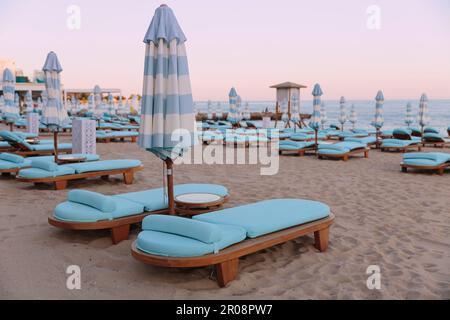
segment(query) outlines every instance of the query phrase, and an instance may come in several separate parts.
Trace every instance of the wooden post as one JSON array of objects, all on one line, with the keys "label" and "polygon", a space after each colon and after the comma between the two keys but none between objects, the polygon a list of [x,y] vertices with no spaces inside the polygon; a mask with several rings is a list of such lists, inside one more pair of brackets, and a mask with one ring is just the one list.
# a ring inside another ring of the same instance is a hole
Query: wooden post
[{"label": "wooden post", "polygon": [[169,214],[171,215],[175,215],[174,201],[174,197],[173,170],[173,161],[169,158],[165,160],[167,171],[167,178],[168,198],[168,206]]},{"label": "wooden post", "polygon": [[315,151],[317,155],[318,153],[318,128],[315,128]]},{"label": "wooden post", "polygon": [[54,147],[54,159],[55,163],[57,163],[58,157],[58,133],[56,129],[53,133]]},{"label": "wooden post", "polygon": [[11,122],[9,123],[10,127],[10,131],[13,132],[13,124],[15,123]]}]

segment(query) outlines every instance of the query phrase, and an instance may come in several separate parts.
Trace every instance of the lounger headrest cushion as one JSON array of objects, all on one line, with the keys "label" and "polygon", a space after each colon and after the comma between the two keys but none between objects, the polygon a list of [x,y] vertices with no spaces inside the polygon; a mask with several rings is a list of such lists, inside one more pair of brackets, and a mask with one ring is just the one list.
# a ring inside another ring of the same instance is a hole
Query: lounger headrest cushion
[{"label": "lounger headrest cushion", "polygon": [[0,159],[11,162],[18,163],[22,163],[24,162],[24,158],[21,156],[9,153],[4,153],[0,154]]},{"label": "lounger headrest cushion", "polygon": [[180,217],[163,215],[150,215],[143,220],[142,227],[143,230],[150,230],[174,234],[195,239],[208,244],[214,243],[220,241],[222,237],[221,230],[213,224]]},{"label": "lounger headrest cushion", "polygon": [[438,133],[431,132],[428,132],[424,133],[423,137],[426,138],[437,140],[444,140],[442,135],[441,135]]},{"label": "lounger headrest cushion", "polygon": [[55,163],[51,161],[45,160],[32,160],[31,165],[34,168],[38,168],[44,170],[53,172],[58,170],[58,165]]},{"label": "lounger headrest cushion", "polygon": [[116,209],[116,205],[112,198],[99,193],[83,190],[73,190],[68,193],[68,201],[87,205],[103,212],[112,212]]},{"label": "lounger headrest cushion", "polygon": [[431,127],[425,127],[424,130],[425,133],[434,133],[438,134],[439,132],[439,130],[435,128]]}]

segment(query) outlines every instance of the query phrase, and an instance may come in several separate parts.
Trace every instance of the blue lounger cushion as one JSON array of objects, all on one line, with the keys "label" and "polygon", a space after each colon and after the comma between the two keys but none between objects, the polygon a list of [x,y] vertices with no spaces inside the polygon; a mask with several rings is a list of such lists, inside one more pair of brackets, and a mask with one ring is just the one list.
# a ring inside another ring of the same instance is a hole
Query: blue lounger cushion
[{"label": "blue lounger cushion", "polygon": [[397,134],[404,135],[410,135],[412,134],[412,130],[409,128],[397,128],[393,130],[393,135]]},{"label": "blue lounger cushion", "polygon": [[425,127],[424,129],[424,133],[432,133],[439,134],[439,130],[437,128],[429,127]]},{"label": "blue lounger cushion", "polygon": [[290,151],[291,150],[301,150],[306,148],[311,147],[315,145],[315,142],[311,141],[312,142],[303,142],[288,140],[283,140],[279,142],[279,149],[282,150]]},{"label": "blue lounger cushion", "polygon": [[25,158],[19,155],[8,153],[3,153],[1,154],[0,155],[0,159],[6,161],[15,163],[19,164],[24,162],[25,160]]},{"label": "blue lounger cushion", "polygon": [[[19,177],[27,179],[33,179],[48,178],[60,176],[67,175],[75,174],[75,170],[71,168],[66,165],[59,165],[58,167],[57,165],[57,170],[51,171],[42,168],[34,167],[19,170],[18,177]],[[40,166],[44,168],[44,165]],[[32,162],[32,167],[33,165],[33,160]],[[41,161],[44,162],[46,161]]]},{"label": "blue lounger cushion", "polygon": [[96,222],[104,220],[112,220],[124,217],[140,214],[144,212],[144,208],[143,205],[115,196],[101,196],[108,198],[108,200],[115,209],[112,211],[103,211],[93,206],[83,203],[72,201],[68,201],[58,204],[55,209],[53,214],[54,218],[64,221],[79,222]]},{"label": "blue lounger cushion", "polygon": [[124,169],[137,167],[141,165],[141,161],[137,160],[129,159],[118,159],[114,160],[104,160],[92,162],[88,162],[76,163],[64,165],[69,167],[77,173],[83,173],[95,171],[105,171],[119,169]]},{"label": "blue lounger cushion", "polygon": [[164,215],[152,215],[145,218],[142,223],[142,229],[145,230],[156,231],[174,234],[194,239],[206,243],[211,244],[220,241],[222,237],[222,234],[220,228],[213,224],[180,217]]},{"label": "blue lounger cushion", "polygon": [[[168,206],[167,201],[164,197],[164,188],[157,188],[141,191],[128,193],[117,195],[117,197],[123,198],[144,205],[146,211],[155,211],[160,210],[167,209]],[[229,195],[228,189],[222,185],[208,184],[180,184],[174,186],[174,196],[189,193],[210,193],[225,197]]]},{"label": "blue lounger cushion", "polygon": [[0,141],[0,148],[8,148],[12,146],[6,141]]},{"label": "blue lounger cushion", "polygon": [[277,199],[273,200],[268,200],[246,205],[198,215],[193,217],[194,220],[202,221],[211,223],[241,227],[245,229],[248,237],[253,238],[284,229],[314,221],[328,217],[330,214],[330,208],[326,205],[316,201],[296,199]]},{"label": "blue lounger cushion", "polygon": [[[33,144],[35,145],[28,144],[28,148],[33,151],[47,151],[52,150],[54,149],[54,145],[49,143],[45,143],[43,144]],[[70,143],[62,143],[57,145],[59,151],[60,150],[65,150],[72,149],[72,144]]]},{"label": "blue lounger cushion", "polygon": [[436,152],[414,152],[416,153],[411,153],[403,155],[403,163],[408,165],[427,166],[436,166],[441,165],[447,162],[450,162],[450,153]]},{"label": "blue lounger cushion", "polygon": [[136,244],[138,249],[149,254],[172,257],[196,257],[205,255],[215,253],[229,246],[243,241],[246,237],[246,231],[242,228],[229,225],[216,225],[222,236],[219,241],[212,243],[207,243],[191,238],[182,236],[175,234],[149,230],[145,230],[139,233]]},{"label": "blue lounger cushion", "polygon": [[366,148],[366,144],[350,141],[344,141],[342,142],[335,143],[329,144],[320,144],[318,150],[319,154],[344,154],[350,152],[350,151],[362,148]]},{"label": "blue lounger cushion", "polygon": [[412,145],[416,145],[421,141],[411,140],[392,139],[383,139],[382,142],[381,147],[404,147]]},{"label": "blue lounger cushion", "polygon": [[361,143],[366,145],[375,143],[376,141],[376,137],[372,136],[367,136],[369,137],[348,137],[343,140],[346,141]]},{"label": "blue lounger cushion", "polygon": [[425,132],[423,136],[424,140],[440,142],[450,142],[450,140],[445,138],[444,137],[444,136],[438,133],[427,132],[426,134]]},{"label": "blue lounger cushion", "polygon": [[112,198],[98,193],[85,190],[73,190],[68,193],[68,201],[87,205],[99,210],[103,212],[112,212],[116,210],[116,206],[115,202],[110,199]]},{"label": "blue lounger cushion", "polygon": [[58,171],[59,167],[59,165],[53,162],[42,160],[32,160],[31,164],[32,168],[36,168],[52,172],[57,171]]}]

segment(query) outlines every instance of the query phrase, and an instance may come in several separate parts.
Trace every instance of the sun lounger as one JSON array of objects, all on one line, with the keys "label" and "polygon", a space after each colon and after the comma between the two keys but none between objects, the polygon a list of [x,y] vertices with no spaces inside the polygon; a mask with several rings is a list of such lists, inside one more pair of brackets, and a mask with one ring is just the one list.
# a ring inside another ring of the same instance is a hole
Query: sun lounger
[{"label": "sun lounger", "polygon": [[391,139],[383,139],[380,147],[381,151],[393,151],[406,152],[412,150],[414,150],[421,151],[420,138],[418,141],[415,139],[411,140]]},{"label": "sun lounger", "polygon": [[201,138],[202,142],[207,144],[214,143],[223,143],[224,137],[223,133],[222,132],[217,130],[215,131],[206,130],[206,131],[199,132],[200,140]]},{"label": "sun lounger", "polygon": [[432,133],[437,134],[441,133],[439,131],[439,129],[432,127],[425,127],[424,129],[424,133]]},{"label": "sun lounger", "polygon": [[344,141],[362,143],[360,144],[365,144],[368,146],[375,146],[376,144],[376,137],[372,136],[369,136],[365,137],[348,137],[344,139]]},{"label": "sun lounger", "polygon": [[[57,205],[52,215],[48,220],[51,225],[64,229],[75,230],[94,230],[111,229],[111,237],[114,244],[124,240],[128,239],[129,231],[131,224],[139,223],[144,217],[150,214],[168,214],[168,208],[167,200],[164,196],[164,188],[157,188],[142,191],[108,196],[92,192],[80,190],[74,190],[69,192],[67,201]],[[174,186],[174,194],[175,196],[187,193],[211,193],[216,194],[226,199],[229,197],[229,192],[224,186],[211,184],[182,184]]]},{"label": "sun lounger", "polygon": [[[4,131],[0,131],[0,136],[6,141],[14,148],[15,148],[13,152],[20,155],[26,156],[49,155],[54,154],[54,145],[48,141],[36,144],[31,144],[27,142],[25,138],[20,135],[18,135],[14,132]],[[72,144],[68,143],[62,143],[58,145],[58,153],[72,153]]]},{"label": "sun lounger", "polygon": [[132,184],[135,172],[143,169],[142,163],[138,160],[122,159],[118,160],[106,160],[91,162],[74,163],[59,165],[51,162],[39,160],[32,160],[31,164],[31,168],[23,169],[19,171],[16,177],[17,181],[27,182],[36,184],[41,183],[50,183],[54,184],[56,190],[65,189],[69,180],[81,179],[93,177],[101,177],[106,179],[109,175],[123,174],[124,184]]},{"label": "sun lounger", "polygon": [[[17,173],[22,169],[31,167],[32,161],[38,160],[42,160],[52,162],[54,162],[54,156],[41,156],[30,158],[25,158],[19,155],[8,153],[0,153],[0,173],[5,174]],[[72,154],[72,156],[77,157],[85,157],[87,162],[99,160],[100,156],[93,154]]]},{"label": "sun lounger", "polygon": [[430,145],[436,147],[441,147],[450,146],[450,138],[444,138],[444,136],[438,133],[428,132],[423,134],[422,140],[423,146],[427,146]]},{"label": "sun lounger", "polygon": [[304,156],[306,152],[311,151],[316,151],[316,149],[315,142],[311,141],[307,142],[302,142],[290,140],[284,140],[279,142],[279,153],[280,155],[284,153],[294,153],[299,155],[300,156]]},{"label": "sun lounger", "polygon": [[380,137],[384,139],[389,139],[393,137],[393,130],[383,130],[382,132],[381,130]]},{"label": "sun lounger", "polygon": [[450,125],[447,129],[447,133],[450,139]]},{"label": "sun lounger", "polygon": [[403,160],[401,164],[401,168],[403,172],[407,172],[408,168],[414,169],[429,170],[437,170],[441,176],[444,172],[445,168],[450,167],[450,153],[432,152],[423,153],[411,153],[403,155]]},{"label": "sun lounger", "polygon": [[405,140],[414,140],[419,142],[421,141],[420,137],[413,136],[412,133],[412,129],[408,128],[397,128],[393,130],[393,135],[392,135],[394,139]]},{"label": "sun lounger", "polygon": [[410,128],[412,132],[411,135],[415,137],[421,137],[422,135],[421,129],[412,127],[413,128]]},{"label": "sun lounger", "polygon": [[130,131],[111,131],[97,130],[96,135],[97,142],[103,142],[108,143],[114,141],[120,141],[122,142],[126,140],[124,139],[130,139],[131,142],[136,142],[139,135],[139,133],[138,132]]},{"label": "sun lounger", "polygon": [[329,229],[334,219],[329,207],[322,203],[314,201],[295,199],[278,199],[263,201],[255,203],[198,215],[190,219],[172,216],[151,215],[145,218],[142,223],[143,231],[139,233],[137,240],[132,244],[132,256],[138,260],[147,264],[168,267],[186,268],[210,266],[215,266],[217,273],[217,281],[220,287],[224,287],[237,277],[239,258],[286,242],[308,234],[314,233],[315,247],[322,252],[328,248]]},{"label": "sun lounger", "polygon": [[[290,138],[290,140],[297,141],[310,141],[315,140],[315,134],[309,134],[301,133],[296,132],[298,133],[293,133]],[[327,137],[327,135],[323,133],[318,133],[318,139],[321,140],[326,139]]]},{"label": "sun lounger", "polygon": [[318,151],[318,155],[319,159],[326,158],[340,158],[347,162],[349,156],[357,154],[363,153],[365,158],[368,158],[370,148],[368,148],[366,144],[356,142],[348,141],[344,141],[336,143],[328,144],[319,144]]},{"label": "sun lounger", "polygon": [[345,131],[337,133],[339,140],[344,140],[347,138],[359,138],[366,137],[369,135],[366,133],[357,133],[350,131]]}]

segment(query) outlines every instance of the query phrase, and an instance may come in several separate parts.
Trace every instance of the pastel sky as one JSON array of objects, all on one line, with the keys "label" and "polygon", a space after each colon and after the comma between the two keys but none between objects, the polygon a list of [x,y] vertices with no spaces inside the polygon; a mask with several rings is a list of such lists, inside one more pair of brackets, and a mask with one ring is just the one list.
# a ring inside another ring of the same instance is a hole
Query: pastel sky
[{"label": "pastel sky", "polygon": [[[194,100],[226,100],[229,88],[234,85],[244,100],[274,100],[275,92],[269,86],[286,80],[308,85],[302,97],[310,100],[312,87],[316,82],[320,83],[326,99],[335,99],[342,95],[350,99],[373,99],[378,89],[383,89],[386,99],[417,98],[425,91],[430,99],[450,98],[450,0],[320,0],[316,1],[308,0],[167,0],[167,4],[173,9],[188,39],[187,46]],[[61,78],[67,88],[90,88],[97,84],[103,87],[121,88],[124,94],[140,93],[142,89],[144,50],[143,37],[155,11],[162,1],[140,0],[44,0],[0,0],[0,58],[14,59],[18,67],[28,74],[42,67],[48,50],[57,52],[64,70]],[[68,5],[78,5],[81,10],[81,30],[69,30],[65,23],[70,15],[66,12]],[[371,4],[380,7],[380,30],[368,29],[366,23],[370,15],[366,11]]]}]

